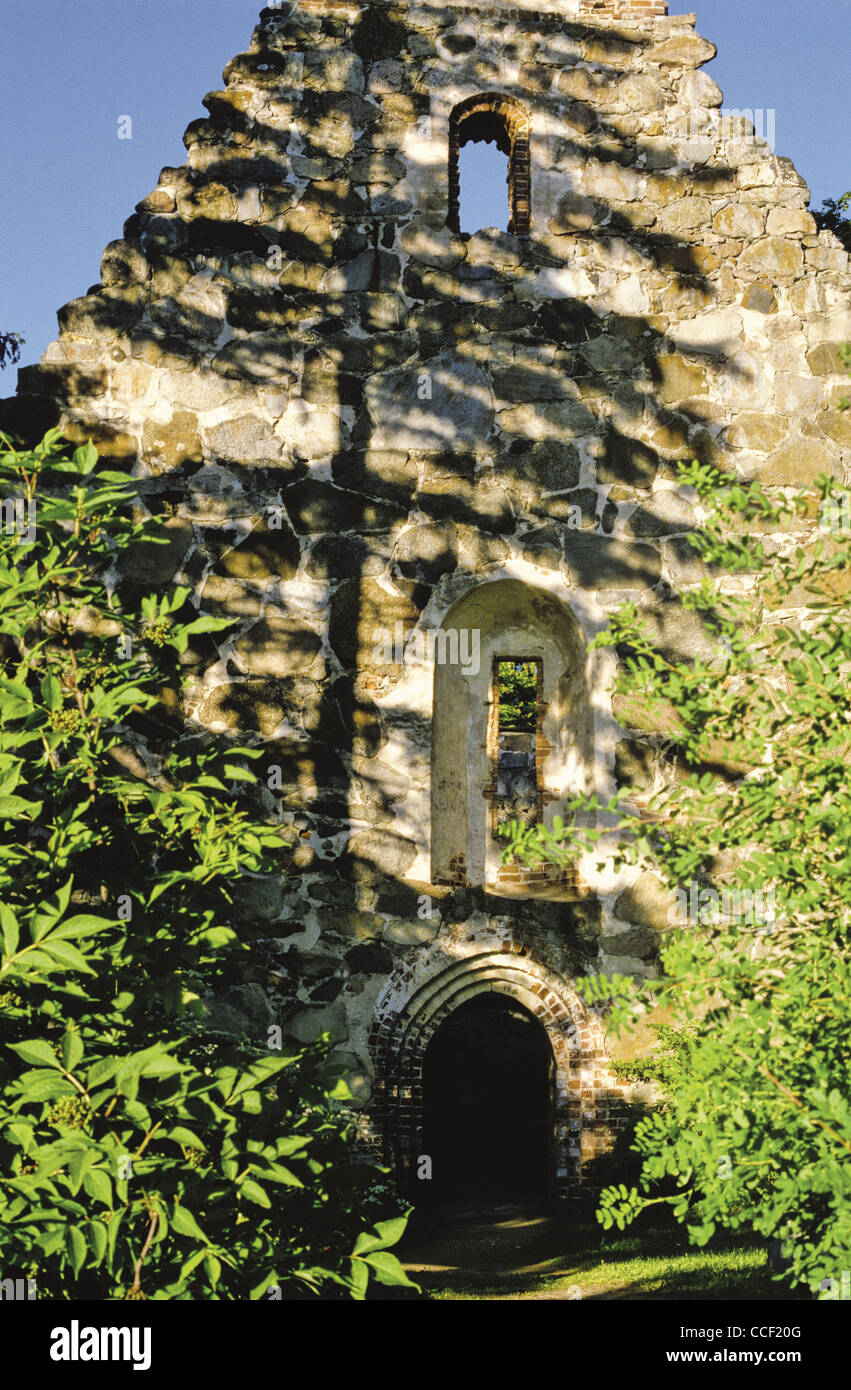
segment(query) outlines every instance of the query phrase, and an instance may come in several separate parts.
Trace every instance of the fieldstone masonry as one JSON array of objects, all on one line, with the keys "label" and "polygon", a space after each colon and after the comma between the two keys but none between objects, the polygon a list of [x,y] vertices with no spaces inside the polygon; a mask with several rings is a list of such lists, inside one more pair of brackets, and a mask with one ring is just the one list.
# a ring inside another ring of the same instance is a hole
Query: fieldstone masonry
[{"label": "fieldstone masonry", "polygon": [[[653,879],[628,880],[583,862],[577,876],[501,872],[487,792],[496,785],[488,721],[495,659],[541,661],[535,757],[545,820],[579,789],[609,796],[623,779],[652,787],[664,769],[665,730],[642,727],[641,711],[611,705],[612,654],[588,654],[587,643],[625,596],[637,602],[671,651],[692,651],[699,636],[676,596],[701,577],[685,535],[698,516],[672,465],[685,455],[782,487],[851,465],[851,421],[836,408],[844,386],[837,346],[851,335],[849,259],[831,233],[817,233],[803,179],[751,133],[721,121],[722,94],[702,68],[716,48],[656,0],[566,0],[547,6],[301,0],[264,9],[249,50],[235,58],[186,135],[187,164],[167,169],[103,256],[101,283],[59,311],[60,335],[3,409],[3,428],[39,430],[56,421],[143,479],[147,506],[167,517],[171,545],[141,558],[129,580],[190,583],[198,608],[238,620],[232,632],[187,652],[186,726],[229,731],[264,748],[268,806],[295,835],[275,884],[246,882],[240,912],[258,953],[254,977],[231,1003],[258,1028],[282,1020],[302,1040],[330,1030],[356,1073],[367,1143],[379,1144],[404,1174],[420,1149],[422,1054],[437,1025],[456,1004],[485,989],[509,994],[543,1022],[557,1063],[552,1184],[574,1197],[640,1096],[608,1072],[603,1014],[584,1003],[572,982],[592,970],[653,973],[669,904]],[[457,231],[458,151],[466,139],[494,139],[510,161],[506,227],[463,236]],[[451,634],[476,633],[478,662],[453,659]]]}]

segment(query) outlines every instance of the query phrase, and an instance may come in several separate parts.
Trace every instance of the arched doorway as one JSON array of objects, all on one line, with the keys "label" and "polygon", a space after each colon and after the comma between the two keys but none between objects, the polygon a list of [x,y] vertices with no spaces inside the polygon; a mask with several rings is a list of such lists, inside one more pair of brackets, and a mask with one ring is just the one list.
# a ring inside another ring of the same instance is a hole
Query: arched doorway
[{"label": "arched doorway", "polygon": [[544,1203],[550,1194],[550,1172],[555,1120],[555,1061],[545,1030],[531,1012],[511,998],[496,992],[481,993],[461,1004],[439,1025],[426,1050],[423,1065],[423,1148],[433,1161],[429,1197],[438,1204],[489,1207],[510,1203]]},{"label": "arched doorway", "polygon": [[624,1087],[609,1071],[599,1011],[586,1003],[569,980],[554,975],[532,955],[529,947],[504,932],[488,934],[487,939],[470,940],[468,920],[447,929],[412,962],[404,961],[387,979],[376,1006],[368,1040],[375,1070],[374,1097],[363,1139],[364,1148],[393,1169],[402,1190],[418,1205],[429,1200],[432,1177],[422,1159],[430,1155],[424,1143],[424,1067],[430,1044],[442,1026],[468,1002],[487,995],[520,1007],[538,1023],[554,1061],[552,1131],[547,1184],[556,1200],[578,1200],[585,1192],[584,1165],[608,1152],[614,1138],[609,1104]]}]

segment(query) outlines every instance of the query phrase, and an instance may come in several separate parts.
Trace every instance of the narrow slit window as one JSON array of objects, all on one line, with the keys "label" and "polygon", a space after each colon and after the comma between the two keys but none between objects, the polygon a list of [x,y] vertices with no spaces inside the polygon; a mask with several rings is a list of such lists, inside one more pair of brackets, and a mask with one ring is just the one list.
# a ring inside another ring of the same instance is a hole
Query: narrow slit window
[{"label": "narrow slit window", "polygon": [[496,144],[483,140],[475,141],[471,140],[461,149],[459,159],[459,220],[461,233],[467,235],[489,227],[507,232],[510,221],[509,192],[509,159]]},{"label": "narrow slit window", "polygon": [[542,807],[538,729],[544,666],[540,659],[497,658],[494,663],[495,743],[493,750],[496,794],[493,801],[493,830],[511,820],[530,827],[540,822]]},{"label": "narrow slit window", "polygon": [[[450,118],[449,143],[449,198],[448,221],[450,227],[465,234],[494,225],[516,236],[529,236],[531,224],[530,195],[530,142],[528,117],[514,102],[502,97],[484,95],[472,98],[456,107]],[[507,182],[507,200],[503,192]]]}]

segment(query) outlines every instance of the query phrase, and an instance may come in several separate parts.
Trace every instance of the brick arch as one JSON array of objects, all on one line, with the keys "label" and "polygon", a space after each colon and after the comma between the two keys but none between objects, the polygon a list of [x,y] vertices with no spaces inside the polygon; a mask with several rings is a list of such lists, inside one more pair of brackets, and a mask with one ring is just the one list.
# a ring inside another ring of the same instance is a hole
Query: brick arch
[{"label": "brick arch", "polygon": [[378,1001],[369,1041],[376,1076],[371,1124],[379,1133],[384,1162],[394,1169],[401,1186],[415,1196],[417,1156],[422,1152],[423,1114],[423,1068],[427,1046],[443,1021],[461,1004],[485,991],[500,993],[524,1006],[545,1029],[555,1063],[551,1148],[550,1190],[556,1199],[578,1199],[589,1189],[582,1168],[612,1147],[608,1096],[621,1089],[608,1069],[601,1020],[568,981],[554,975],[534,959],[528,947],[509,937],[465,943],[457,957],[448,956],[446,944],[433,946],[415,966],[402,966],[389,978]]},{"label": "brick arch", "polygon": [[472,138],[482,138],[481,132],[494,139],[499,149],[509,157],[509,196],[510,218],[508,231],[516,236],[530,236],[531,223],[530,117],[517,102],[498,94],[479,94],[462,102],[452,110],[449,127],[449,195],[448,224],[454,231],[460,231],[460,179],[459,158],[461,148]]}]

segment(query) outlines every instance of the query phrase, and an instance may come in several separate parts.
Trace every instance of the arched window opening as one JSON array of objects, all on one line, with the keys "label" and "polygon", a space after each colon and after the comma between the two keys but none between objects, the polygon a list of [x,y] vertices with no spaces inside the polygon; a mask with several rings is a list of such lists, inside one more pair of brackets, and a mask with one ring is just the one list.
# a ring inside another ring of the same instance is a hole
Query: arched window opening
[{"label": "arched window opening", "polygon": [[514,820],[526,826],[540,824],[542,817],[544,791],[541,775],[543,756],[540,725],[543,712],[543,662],[538,658],[502,658],[496,655],[493,660],[492,702],[488,746],[492,770],[490,787],[485,792],[491,803],[491,831],[501,849],[503,844],[499,836],[499,827]]},{"label": "arched window opening", "polygon": [[504,863],[505,840],[498,827],[510,820],[549,827],[556,815],[565,816],[573,796],[594,786],[594,713],[586,682],[586,652],[583,634],[573,614],[553,596],[507,577],[477,585],[451,607],[441,624],[445,631],[468,631],[479,655],[474,668],[451,662],[435,663],[432,732],[431,833],[431,881],[481,887],[508,897],[584,892],[574,865]]},{"label": "arched window opening", "polygon": [[494,143],[470,140],[459,152],[459,228],[462,235],[469,235],[485,228],[495,228],[507,232],[511,219],[508,190],[509,178],[509,159]]},{"label": "arched window opening", "polygon": [[530,187],[529,122],[524,112],[512,102],[502,97],[482,95],[472,98],[456,107],[450,119],[449,178],[449,199],[448,222],[453,229],[466,234],[471,228],[466,224],[462,229],[461,208],[461,151],[471,145],[476,149],[482,145],[487,152],[486,161],[479,156],[472,178],[465,159],[464,182],[465,225],[468,218],[482,226],[481,217],[486,207],[488,216],[492,216],[492,203],[481,204],[483,178],[487,180],[494,192],[500,187],[503,165],[500,160],[500,174],[493,174],[493,165],[499,154],[507,158],[508,203],[509,207],[508,232],[517,236],[529,236],[531,224]]}]

